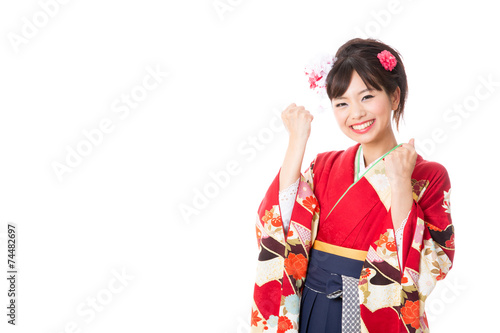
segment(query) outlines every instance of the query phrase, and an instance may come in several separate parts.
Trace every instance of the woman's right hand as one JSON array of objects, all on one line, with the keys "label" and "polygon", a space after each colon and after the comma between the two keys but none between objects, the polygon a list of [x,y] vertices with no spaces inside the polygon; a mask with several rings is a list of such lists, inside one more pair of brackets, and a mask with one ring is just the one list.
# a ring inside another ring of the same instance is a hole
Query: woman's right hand
[{"label": "woman's right hand", "polygon": [[313,115],[303,106],[298,106],[294,103],[292,103],[281,113],[281,117],[284,124],[289,134],[289,139],[295,143],[306,144],[310,134],[311,126],[311,122],[313,119]]},{"label": "woman's right hand", "polygon": [[281,191],[295,182],[301,175],[300,170],[311,128],[311,122],[313,119],[313,115],[302,106],[298,106],[294,103],[292,103],[282,112],[281,117],[286,128],[289,134],[289,143],[280,172],[279,185],[279,190]]}]

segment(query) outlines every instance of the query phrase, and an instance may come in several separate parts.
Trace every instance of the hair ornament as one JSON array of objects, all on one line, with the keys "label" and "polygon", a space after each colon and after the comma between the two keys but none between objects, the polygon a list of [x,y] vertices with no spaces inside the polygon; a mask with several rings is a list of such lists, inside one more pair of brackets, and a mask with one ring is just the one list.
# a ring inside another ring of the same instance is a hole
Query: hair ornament
[{"label": "hair ornament", "polygon": [[315,93],[320,95],[321,97],[326,96],[326,78],[335,63],[337,59],[336,57],[333,57],[329,54],[322,54],[316,56],[309,64],[305,66],[305,72],[307,79],[308,77],[309,88],[313,90]]},{"label": "hair ornament", "polygon": [[387,50],[384,50],[377,54],[377,56],[380,62],[383,66],[385,70],[392,71],[396,65],[397,64],[397,60],[391,52]]},{"label": "hair ornament", "polygon": [[320,113],[330,110],[331,112],[331,103],[328,98],[326,90],[326,78],[337,60],[337,58],[328,53],[316,55],[305,68],[305,72],[308,82],[308,86],[314,93],[315,97],[315,101],[310,101],[311,105],[311,110],[316,110]]}]

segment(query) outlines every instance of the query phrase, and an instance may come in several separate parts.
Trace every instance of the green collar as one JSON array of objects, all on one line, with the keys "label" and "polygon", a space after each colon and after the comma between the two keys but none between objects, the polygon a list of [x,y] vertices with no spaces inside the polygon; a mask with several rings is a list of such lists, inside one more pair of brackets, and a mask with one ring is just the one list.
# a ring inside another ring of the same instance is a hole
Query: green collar
[{"label": "green collar", "polygon": [[368,168],[364,171],[362,175],[360,175],[361,166],[360,166],[362,155],[362,147],[363,146],[359,145],[356,155],[355,159],[354,182],[355,183],[366,174],[367,171],[369,170],[388,154],[403,144],[398,144],[389,151],[380,157]]}]

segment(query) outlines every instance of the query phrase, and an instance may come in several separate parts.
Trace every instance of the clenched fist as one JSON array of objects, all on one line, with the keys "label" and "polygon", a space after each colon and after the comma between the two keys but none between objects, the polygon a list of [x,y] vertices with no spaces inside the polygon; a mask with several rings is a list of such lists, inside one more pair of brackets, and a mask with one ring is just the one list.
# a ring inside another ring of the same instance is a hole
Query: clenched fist
[{"label": "clenched fist", "polygon": [[417,153],[414,146],[414,137],[408,143],[404,143],[399,147],[390,153],[384,158],[385,170],[391,186],[397,186],[402,183],[407,184],[411,181],[411,177],[416,163],[417,157]]},{"label": "clenched fist", "polygon": [[301,143],[305,144],[309,138],[311,127],[311,122],[313,119],[313,115],[303,106],[298,106],[294,103],[292,103],[282,112],[281,117],[284,124],[289,134],[289,139],[292,141]]}]

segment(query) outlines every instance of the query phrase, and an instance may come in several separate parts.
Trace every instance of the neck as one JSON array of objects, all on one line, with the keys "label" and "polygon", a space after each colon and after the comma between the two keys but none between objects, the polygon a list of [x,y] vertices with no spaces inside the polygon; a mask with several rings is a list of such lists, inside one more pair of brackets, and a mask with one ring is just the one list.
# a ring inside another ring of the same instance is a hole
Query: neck
[{"label": "neck", "polygon": [[364,161],[366,166],[370,164],[378,158],[386,153],[396,146],[397,142],[393,132],[391,130],[391,133],[387,135],[380,141],[375,141],[367,143],[363,143],[361,144],[363,152]]}]

